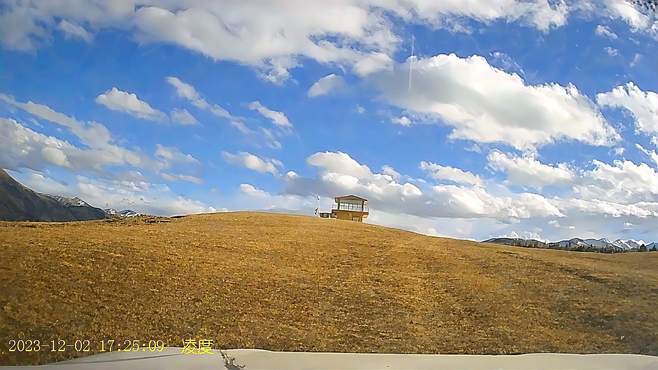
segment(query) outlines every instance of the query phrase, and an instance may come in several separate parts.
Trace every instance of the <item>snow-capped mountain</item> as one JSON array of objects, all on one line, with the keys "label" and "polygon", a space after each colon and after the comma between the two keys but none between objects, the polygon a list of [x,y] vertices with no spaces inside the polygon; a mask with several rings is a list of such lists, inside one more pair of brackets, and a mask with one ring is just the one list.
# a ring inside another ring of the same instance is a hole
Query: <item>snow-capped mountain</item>
[{"label": "snow-capped mountain", "polygon": [[13,221],[67,221],[94,220],[106,218],[105,214],[101,209],[93,207],[79,198],[71,198],[49,195],[36,192],[24,186],[15,180],[4,170],[0,168],[0,220]]},{"label": "snow-capped mountain", "polygon": [[70,198],[56,195],[42,194],[53,199],[62,205],[72,207],[72,206],[79,207],[91,207],[90,205],[81,199],[77,197]]},{"label": "snow-capped mountain", "polygon": [[578,251],[592,251],[609,253],[613,253],[635,251],[651,251],[658,250],[658,243],[654,242],[650,243],[646,243],[641,240],[634,240],[630,239],[626,240],[619,239],[612,241],[606,238],[596,239],[591,238],[587,239],[574,238],[555,242],[543,242],[532,239],[508,238],[492,238],[484,242],[508,245],[535,248],[541,248],[558,249]]},{"label": "snow-capped mountain", "polygon": [[113,208],[109,208],[104,210],[107,215],[113,217],[118,217],[125,218],[134,217],[142,215],[141,213],[136,212],[132,210],[125,210],[119,211]]}]

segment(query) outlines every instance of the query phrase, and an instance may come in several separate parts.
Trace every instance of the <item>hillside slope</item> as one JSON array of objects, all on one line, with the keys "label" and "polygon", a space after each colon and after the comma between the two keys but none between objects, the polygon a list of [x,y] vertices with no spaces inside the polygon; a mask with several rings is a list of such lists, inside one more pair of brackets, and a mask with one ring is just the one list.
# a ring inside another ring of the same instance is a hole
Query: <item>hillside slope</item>
[{"label": "hillside slope", "polygon": [[37,193],[15,181],[6,171],[0,169],[0,220],[13,221],[63,221],[86,220],[95,220],[105,218],[105,212],[101,209],[90,206],[78,198],[69,199],[69,198],[53,196]]},{"label": "hillside slope", "polygon": [[[262,348],[276,350],[313,351],[447,353],[609,352],[658,354],[658,253],[630,253],[613,255],[519,248],[425,236],[393,229],[357,223],[300,216],[253,213],[222,213],[157,220],[140,218],[64,224],[0,223],[0,288],[0,342],[19,336],[47,341],[58,338],[92,340],[91,351],[98,351],[100,339],[159,339],[181,347],[183,338],[212,339],[219,348]],[[9,353],[0,345],[0,363],[35,363],[81,355],[70,350],[65,352]]]}]

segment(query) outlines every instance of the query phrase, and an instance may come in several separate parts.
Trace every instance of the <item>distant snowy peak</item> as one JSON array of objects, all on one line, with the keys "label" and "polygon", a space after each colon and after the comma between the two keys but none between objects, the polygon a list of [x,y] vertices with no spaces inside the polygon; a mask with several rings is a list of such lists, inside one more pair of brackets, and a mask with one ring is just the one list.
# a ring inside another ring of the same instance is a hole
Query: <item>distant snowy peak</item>
[{"label": "distant snowy peak", "polygon": [[122,217],[134,217],[139,216],[142,214],[131,210],[123,210],[119,212],[119,215]]},{"label": "distant snowy peak", "polygon": [[104,210],[107,215],[113,217],[117,217],[126,218],[140,216],[143,214],[134,211],[132,210],[125,210],[119,211],[115,209],[111,208],[109,208]]},{"label": "distant snowy peak", "polygon": [[70,198],[61,196],[53,195],[45,195],[55,200],[59,203],[65,206],[87,207],[91,207],[90,205],[81,199],[77,197]]},{"label": "distant snowy peak", "polygon": [[606,238],[596,239],[591,238],[587,239],[574,238],[555,242],[543,242],[531,239],[509,238],[492,238],[484,242],[508,245],[536,248],[544,248],[583,251],[595,251],[611,253],[633,251],[649,251],[658,249],[658,244],[654,242],[648,244],[641,240],[625,240],[619,239],[612,241]]}]

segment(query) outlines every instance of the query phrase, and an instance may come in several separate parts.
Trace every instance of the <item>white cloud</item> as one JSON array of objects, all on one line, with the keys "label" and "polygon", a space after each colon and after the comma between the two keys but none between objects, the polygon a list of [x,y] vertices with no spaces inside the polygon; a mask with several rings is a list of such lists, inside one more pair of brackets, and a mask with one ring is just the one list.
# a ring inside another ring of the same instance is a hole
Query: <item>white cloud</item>
[{"label": "white cloud", "polygon": [[197,108],[207,111],[214,115],[227,121],[235,128],[243,134],[252,138],[256,141],[264,142],[268,147],[277,149],[281,148],[280,142],[276,139],[276,135],[266,128],[260,128],[260,130],[255,130],[247,126],[243,118],[234,115],[220,105],[210,103],[191,85],[183,81],[176,77],[170,76],[165,80],[175,88],[178,96],[188,101]]},{"label": "white cloud", "polygon": [[278,175],[280,168],[284,166],[281,162],[275,159],[262,158],[247,152],[242,152],[234,154],[227,152],[223,152],[222,155],[226,162],[234,165],[238,165],[260,173],[269,173],[273,175]]},{"label": "white cloud", "polygon": [[615,40],[618,38],[617,34],[616,34],[607,27],[603,25],[598,25],[595,29],[596,36],[597,35],[603,37],[607,37],[607,38]]},{"label": "white cloud", "polygon": [[97,96],[95,101],[99,104],[104,105],[107,109],[123,112],[133,116],[147,120],[157,121],[162,120],[166,117],[164,113],[151,107],[149,104],[139,99],[136,94],[125,92],[113,87],[112,89],[108,90],[104,93]]},{"label": "white cloud", "polygon": [[170,115],[172,122],[174,122],[183,125],[194,125],[198,124],[198,120],[188,111],[185,109],[173,109]]},{"label": "white cloud", "polygon": [[617,49],[610,47],[605,47],[604,49],[606,53],[610,56],[617,56],[619,55],[619,51]]},{"label": "white cloud", "polygon": [[244,184],[240,184],[240,191],[245,194],[253,197],[257,197],[261,198],[270,196],[270,194],[250,184],[248,184],[242,183]]},{"label": "white cloud", "polygon": [[345,86],[345,82],[342,77],[334,74],[330,74],[321,78],[312,85],[309,89],[307,95],[310,97],[316,97],[329,94],[330,92],[338,90]]},{"label": "white cloud", "polygon": [[629,111],[635,119],[635,124],[637,131],[649,135],[658,135],[658,93],[651,91],[643,91],[631,81],[625,85],[621,85],[606,93],[599,93],[596,98],[599,105],[615,108],[623,108]]},{"label": "white cloud", "polygon": [[176,77],[170,76],[166,78],[166,81],[176,89],[176,92],[179,97],[189,101],[198,108],[203,109],[207,109],[209,105],[204,98],[201,97],[201,96],[193,86],[183,81]]},{"label": "white cloud", "polygon": [[560,163],[556,165],[551,165],[543,164],[535,158],[528,155],[521,157],[506,154],[499,151],[492,151],[487,157],[489,167],[497,171],[505,172],[507,175],[507,182],[513,185],[517,185],[531,187],[540,189],[545,186],[549,185],[570,186],[576,177],[575,172],[564,163]]},{"label": "white cloud", "polygon": [[169,173],[165,172],[161,172],[160,175],[164,180],[173,182],[176,181],[181,181],[188,182],[196,184],[202,184],[203,182],[204,181],[200,178],[192,175],[178,174]]},{"label": "white cloud", "polygon": [[643,58],[641,54],[637,53],[635,53],[632,60],[630,64],[630,67],[633,68],[637,66],[642,60]]},{"label": "white cloud", "polygon": [[83,152],[69,143],[50,136],[43,135],[23,126],[12,119],[0,118],[0,145],[3,149],[0,152],[0,168],[18,169],[25,167],[36,169],[41,169],[48,165],[54,165],[69,168],[73,167],[73,163],[79,166],[83,164],[74,160],[83,154]]},{"label": "white cloud", "polygon": [[192,155],[181,152],[178,148],[174,147],[164,146],[160,144],[156,144],[155,156],[167,162],[175,163],[190,164],[200,164],[199,160],[192,156]]},{"label": "white cloud", "polygon": [[658,198],[658,174],[655,169],[644,163],[636,164],[630,161],[615,160],[611,165],[594,159],[593,164],[595,168],[584,173],[580,183],[574,187],[574,191],[579,197],[590,200],[604,200],[628,205],[640,202],[655,202]]},{"label": "white cloud", "polygon": [[[200,201],[176,195],[168,186],[141,180],[112,180],[97,178],[91,178],[77,175],[75,183],[69,185],[67,193],[60,193],[60,195],[79,197],[94,206],[102,208],[129,209],[139,212],[149,214],[167,216],[185,214],[209,212],[215,212],[216,209]],[[38,184],[31,181],[25,181],[27,186],[39,189]]]},{"label": "white cloud", "polygon": [[444,166],[430,162],[422,161],[419,168],[428,173],[433,179],[441,181],[443,180],[453,182],[459,184],[464,184],[482,186],[483,183],[480,177],[470,172],[462,170],[461,169],[448,166]]},{"label": "white cloud", "polygon": [[[467,20],[479,21],[483,26],[495,22],[518,22],[545,32],[566,24],[569,14],[583,8],[582,1],[563,1],[485,0],[466,2],[450,1],[402,0],[349,0],[324,2],[304,1],[268,1],[255,6],[251,3],[228,0],[206,1],[180,0],[159,1],[137,0],[81,2],[70,0],[29,2],[15,1],[6,4],[0,17],[0,42],[9,49],[32,50],[52,39],[52,31],[64,20],[72,25],[84,25],[91,30],[119,29],[131,34],[138,43],[160,42],[173,44],[217,60],[231,61],[254,67],[268,81],[279,83],[290,77],[289,70],[300,64],[300,60],[307,58],[320,63],[351,67],[355,73],[363,76],[389,67],[400,42],[400,37],[395,34],[394,20],[445,28],[455,32],[469,30],[473,27]],[[650,29],[652,25],[649,19],[621,0],[606,0],[603,5],[598,5],[608,16],[621,18],[635,29]]]},{"label": "white cloud", "polygon": [[[121,157],[121,148],[110,147],[109,151],[93,148],[80,148],[62,140],[36,132],[11,119],[0,118],[0,145],[4,148],[0,155],[0,168],[18,169],[27,168],[35,170],[42,170],[52,165],[68,169],[75,173],[80,173],[81,171],[104,172],[105,166],[116,166],[125,164],[125,158]],[[157,144],[155,155],[161,162],[152,162],[150,169],[157,172],[159,176],[168,181],[185,181],[199,184],[203,182],[199,177],[187,174],[164,172],[160,169],[169,168],[176,165],[182,165],[187,171],[192,166],[197,166],[201,163],[191,155],[182,153],[177,148],[164,146]],[[114,174],[108,177],[116,177]]]},{"label": "white cloud", "polygon": [[356,178],[369,178],[372,174],[368,167],[359,163],[347,154],[342,152],[319,152],[312,155],[307,158],[307,163],[313,166],[321,168],[330,173],[335,173],[353,176]]},{"label": "white cloud", "polygon": [[382,174],[390,176],[393,180],[399,181],[401,178],[401,174],[394,169],[394,168],[388,165],[384,165],[383,167],[382,165]]},{"label": "white cloud", "polygon": [[485,23],[501,20],[509,22],[518,21],[531,25],[542,31],[547,31],[552,28],[564,25],[567,21],[568,7],[564,2],[552,2],[543,0],[530,2],[526,1],[506,0],[486,0],[466,3],[462,2],[456,2],[411,0],[394,2],[391,6],[402,16],[406,18],[418,18],[425,22],[436,26],[445,25],[449,26],[461,18],[470,18]]},{"label": "white cloud", "polygon": [[[380,13],[370,12],[368,5],[349,1],[324,3],[304,2],[267,2],[256,7],[238,2],[217,1],[186,8],[179,5],[167,8],[162,5],[142,7],[135,12],[134,21],[137,38],[142,41],[169,42],[203,54],[217,60],[227,60],[253,66],[264,71],[265,78],[277,80],[288,75],[287,68],[296,64],[294,58],[305,57],[321,63],[355,63],[362,58],[368,57],[371,53],[360,51],[357,46],[387,52],[396,44],[396,37],[392,34]],[[304,18],[297,15],[304,14]],[[335,36],[339,41],[333,40]]]},{"label": "white cloud", "polygon": [[10,105],[23,110],[34,116],[54,123],[67,129],[76,136],[90,149],[79,152],[84,153],[76,157],[76,168],[93,168],[100,171],[105,165],[127,165],[139,168],[158,170],[159,164],[141,153],[116,145],[109,131],[103,124],[96,122],[81,122],[74,118],[58,112],[47,106],[29,101],[26,103],[18,102],[11,96],[0,94],[0,100]]},{"label": "white cloud", "polygon": [[260,113],[264,117],[270,119],[276,126],[285,130],[288,130],[292,128],[292,125],[286,115],[282,112],[272,110],[268,108],[263,105],[258,101],[252,101],[248,106],[249,109],[254,110]]},{"label": "white cloud", "polygon": [[392,123],[407,127],[412,125],[413,122],[406,116],[402,116],[398,117],[392,117],[391,120]]},{"label": "white cloud", "polygon": [[22,184],[37,192],[52,195],[62,195],[69,194],[71,190],[69,185],[63,182],[59,181],[47,176],[43,173],[31,170],[25,170],[25,169],[20,172],[11,172],[10,175]]},{"label": "white cloud", "polygon": [[630,25],[632,29],[636,31],[640,30],[644,30],[651,27],[652,23],[650,18],[646,15],[640,12],[630,1],[618,0],[602,0],[600,4],[607,15],[612,18],[618,18],[624,21]]},{"label": "white cloud", "polygon": [[477,56],[461,58],[451,54],[418,59],[414,63],[413,76],[414,84],[412,88],[408,88],[409,69],[407,64],[397,65],[393,71],[378,73],[372,76],[371,80],[380,89],[382,99],[403,109],[435,117],[453,128],[449,138],[471,140],[484,143],[503,142],[519,149],[526,149],[564,139],[577,140],[594,145],[610,145],[619,139],[619,135],[605,120],[592,102],[573,85],[564,87],[557,84],[528,85],[517,74],[510,74],[490,66],[484,58]]},{"label": "white cloud", "polygon": [[[288,213],[296,213],[310,215],[314,214],[314,210],[318,207],[318,202],[316,196],[301,196],[286,194],[273,194],[248,183],[244,183],[239,186],[240,192],[236,198],[237,203],[241,209],[249,209],[275,211],[282,211]],[[321,200],[328,205],[330,204],[328,199]]]},{"label": "white cloud", "polygon": [[303,177],[291,172],[284,177],[286,184],[286,193],[302,196],[317,195],[331,197],[341,194],[353,194],[366,197],[372,209],[389,213],[405,214],[423,217],[491,218],[502,220],[535,217],[561,217],[561,212],[541,195],[525,193],[496,197],[480,186],[435,185],[424,190],[409,182],[402,182],[390,174],[371,172],[368,167],[357,162],[344,152],[318,152],[307,158],[307,163],[317,168],[320,174],[314,178]]},{"label": "white cloud", "polygon": [[86,30],[82,27],[76,24],[71,23],[66,20],[61,20],[58,24],[57,28],[64,33],[66,38],[77,38],[89,43],[93,40],[93,35]]},{"label": "white cloud", "polygon": [[368,54],[359,57],[358,61],[354,65],[354,72],[358,75],[362,77],[372,74],[381,70],[386,70],[391,68],[394,62],[391,57],[385,54],[380,52]]},{"label": "white cloud", "polygon": [[33,2],[13,1],[3,3],[3,11],[0,15],[0,40],[7,48],[26,51],[34,49],[52,38],[51,32],[58,26],[60,20],[66,20],[73,24],[87,24],[95,28],[122,26],[134,12],[134,3],[130,1],[109,1],[89,2],[65,1],[41,1]]},{"label": "white cloud", "polygon": [[[204,183],[200,177],[185,173],[192,171],[197,171],[201,164],[199,160],[191,155],[181,152],[178,148],[156,144],[155,157],[161,160],[163,169],[168,169],[168,172],[160,171],[158,176],[167,181],[183,181],[198,184]],[[176,173],[172,171],[176,169]]]},{"label": "white cloud", "polygon": [[501,69],[510,73],[516,73],[524,77],[525,72],[521,66],[517,62],[504,52],[495,51],[490,54],[492,58],[491,62],[493,66],[497,67]]},{"label": "white cloud", "polygon": [[[375,174],[366,166],[358,162],[343,152],[320,152],[309,156],[306,162],[319,170],[317,176],[309,177],[290,171],[283,178],[285,185],[284,195],[293,195],[307,199],[318,195],[323,199],[343,194],[354,194],[368,198],[371,211],[369,222],[380,223],[432,234],[447,234],[461,237],[472,236],[490,237],[514,231],[543,234],[543,227],[551,222],[553,227],[548,235],[551,239],[580,236],[584,237],[623,236],[624,223],[633,223],[638,234],[655,233],[655,224],[658,220],[658,203],[651,189],[656,187],[655,173],[645,165],[616,162],[611,165],[598,162],[591,171],[573,171],[573,192],[568,194],[569,187],[562,197],[548,198],[540,194],[527,192],[512,192],[504,186],[488,181],[481,186],[451,185],[418,186],[401,180],[407,176],[385,170]],[[546,171],[550,176],[568,176],[561,165],[546,165],[539,163],[538,172]],[[266,192],[255,192],[264,202],[274,196]],[[536,183],[537,179],[522,178],[527,182]],[[450,225],[442,230],[441,225]]]},{"label": "white cloud", "polygon": [[658,166],[658,153],[654,150],[650,150],[645,148],[639,144],[636,143],[635,145],[638,150],[639,150],[650,158],[652,159],[656,166]]}]

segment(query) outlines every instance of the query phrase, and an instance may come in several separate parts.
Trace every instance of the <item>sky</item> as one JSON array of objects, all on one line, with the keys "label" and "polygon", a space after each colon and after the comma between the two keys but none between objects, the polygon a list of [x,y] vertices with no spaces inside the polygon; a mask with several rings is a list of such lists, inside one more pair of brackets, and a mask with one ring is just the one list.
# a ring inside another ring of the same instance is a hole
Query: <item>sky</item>
[{"label": "sky", "polygon": [[45,193],[80,197],[94,206],[165,215],[238,210],[267,210],[309,214],[330,209],[335,196],[353,194],[369,199],[371,223],[402,228],[426,234],[479,240],[501,236],[557,240],[574,237],[658,241],[658,21],[655,14],[622,0],[525,1],[511,0],[451,1],[402,0],[270,1],[135,0],[99,1],[66,0],[38,1],[0,0],[0,166],[29,188]]}]

